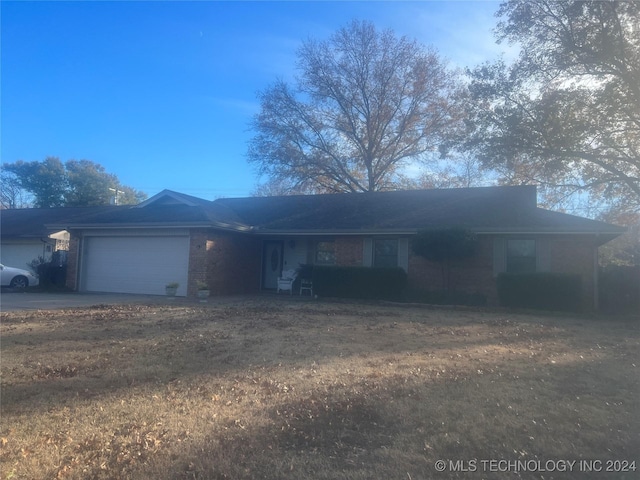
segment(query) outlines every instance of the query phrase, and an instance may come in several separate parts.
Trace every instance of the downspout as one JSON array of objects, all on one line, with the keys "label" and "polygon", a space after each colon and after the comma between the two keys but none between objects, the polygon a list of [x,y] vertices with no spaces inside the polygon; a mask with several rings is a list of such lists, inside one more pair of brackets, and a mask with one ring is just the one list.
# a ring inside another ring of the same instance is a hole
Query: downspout
[{"label": "downspout", "polygon": [[42,256],[43,262],[46,262],[46,247],[47,243],[45,239],[41,237],[40,240],[42,243]]},{"label": "downspout", "polygon": [[597,239],[599,235],[597,233],[594,239],[594,244],[593,267],[593,283],[594,287],[593,300],[593,307],[596,312],[599,308],[599,252],[598,254],[599,248]]},{"label": "downspout", "polygon": [[[81,275],[81,271],[82,267],[80,263],[84,261],[83,247],[84,243],[84,235],[80,235],[79,233],[68,232],[70,233],[70,244],[74,239],[75,236],[75,242],[77,246],[75,249],[75,269],[73,283],[73,291],[80,292],[80,282],[83,277]],[[69,273],[67,273],[67,281],[69,278]],[[67,287],[69,287],[68,282],[67,283]],[[68,259],[67,264],[68,266]]]}]

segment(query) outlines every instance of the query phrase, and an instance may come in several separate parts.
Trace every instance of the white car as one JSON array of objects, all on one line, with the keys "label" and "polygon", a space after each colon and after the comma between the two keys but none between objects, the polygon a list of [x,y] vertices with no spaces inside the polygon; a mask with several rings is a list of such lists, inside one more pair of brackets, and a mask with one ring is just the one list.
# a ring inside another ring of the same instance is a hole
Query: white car
[{"label": "white car", "polygon": [[39,282],[38,278],[31,272],[27,270],[5,266],[0,263],[1,279],[1,286],[7,286],[13,288],[25,288],[31,286],[37,286]]}]

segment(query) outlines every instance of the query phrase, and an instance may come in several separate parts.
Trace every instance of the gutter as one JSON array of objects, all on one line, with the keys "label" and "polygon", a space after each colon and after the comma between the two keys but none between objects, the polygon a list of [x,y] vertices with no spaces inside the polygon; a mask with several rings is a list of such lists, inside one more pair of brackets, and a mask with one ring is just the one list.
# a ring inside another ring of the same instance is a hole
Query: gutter
[{"label": "gutter", "polygon": [[253,227],[218,222],[184,223],[175,223],[169,224],[160,222],[152,223],[100,224],[94,224],[44,225],[48,228],[70,231],[73,230],[100,230],[111,229],[115,230],[134,229],[159,229],[157,228],[170,229],[201,228],[215,228],[221,230],[238,232],[243,233],[248,233],[253,231]]},{"label": "gutter", "polygon": [[[263,230],[256,228],[250,230],[250,233],[268,236],[312,236],[343,235],[347,236],[364,235],[414,235],[423,229],[394,229],[358,230],[346,229],[342,230],[338,229],[330,230],[277,230],[269,229]],[[554,230],[550,229],[544,230],[514,229],[476,229],[470,228],[469,230],[479,235],[510,235],[517,234],[540,235],[590,235],[601,236],[605,235],[614,238],[626,232],[581,231],[569,230]]]},{"label": "gutter", "polygon": [[[48,228],[60,230],[98,230],[111,229],[115,230],[134,229],[159,229],[212,228],[231,232],[267,236],[328,236],[332,235],[353,236],[401,235],[408,236],[417,234],[423,228],[373,229],[293,229],[289,230],[263,229],[259,227],[221,222],[209,222],[177,223],[169,224],[160,222],[152,223],[86,224],[76,224],[64,225],[56,224],[44,225]],[[602,237],[611,237],[609,240],[625,233],[627,229],[621,227],[619,231],[573,230],[556,230],[551,228],[541,229],[517,228],[469,228],[469,230],[479,235],[511,235],[516,234],[539,235],[594,235],[602,239],[602,243],[609,241]]]},{"label": "gutter", "polygon": [[274,236],[330,236],[334,235],[349,236],[376,235],[415,235],[419,230],[408,230],[404,229],[400,230],[352,230],[348,229],[342,230],[337,229],[331,230],[262,230],[258,228],[252,229],[251,233],[255,235]]}]

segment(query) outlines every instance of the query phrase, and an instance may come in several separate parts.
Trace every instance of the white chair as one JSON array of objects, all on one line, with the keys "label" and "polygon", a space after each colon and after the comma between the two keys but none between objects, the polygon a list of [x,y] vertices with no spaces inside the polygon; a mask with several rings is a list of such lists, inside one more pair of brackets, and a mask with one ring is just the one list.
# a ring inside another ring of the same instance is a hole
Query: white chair
[{"label": "white chair", "polygon": [[312,296],[313,298],[313,284],[311,279],[301,279],[300,288],[300,295],[302,295],[304,291],[308,291],[311,297]]},{"label": "white chair", "polygon": [[282,275],[278,278],[277,287],[277,293],[280,293],[280,291],[289,291],[291,296],[293,293],[293,285],[296,279],[298,274],[294,268],[290,270],[283,270]]}]

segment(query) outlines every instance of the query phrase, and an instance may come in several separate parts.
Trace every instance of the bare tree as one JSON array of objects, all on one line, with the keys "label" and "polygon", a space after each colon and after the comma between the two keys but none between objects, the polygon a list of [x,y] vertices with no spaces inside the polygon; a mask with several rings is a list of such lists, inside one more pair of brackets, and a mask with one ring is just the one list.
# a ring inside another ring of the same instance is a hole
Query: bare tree
[{"label": "bare tree", "polygon": [[405,37],[397,38],[392,31],[378,32],[371,23],[355,21],[338,31],[327,41],[307,40],[299,50],[297,66],[299,74],[295,88],[282,81],[278,81],[260,94],[261,110],[252,123],[256,133],[250,142],[248,160],[258,165],[259,174],[269,177],[277,185],[299,192],[355,192],[393,189],[398,182],[397,170],[409,162],[426,160],[438,152],[438,148],[448,136],[459,128],[461,120],[460,96],[462,90],[459,86],[457,74],[447,69],[434,50],[425,48]]}]

